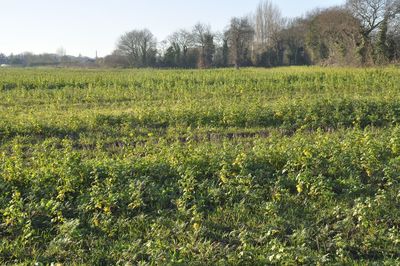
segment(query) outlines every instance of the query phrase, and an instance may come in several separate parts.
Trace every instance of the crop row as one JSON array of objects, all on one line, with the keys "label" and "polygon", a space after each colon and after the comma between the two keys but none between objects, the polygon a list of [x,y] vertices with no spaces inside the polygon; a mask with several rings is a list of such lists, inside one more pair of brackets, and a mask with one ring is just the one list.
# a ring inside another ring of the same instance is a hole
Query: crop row
[{"label": "crop row", "polygon": [[0,69],[0,264],[49,264],[53,263],[103,265],[156,265],[160,264],[253,265],[284,264],[290,265],[337,264],[400,264],[400,76],[397,68],[373,69],[326,69],[308,68],[257,69],[196,71],[170,70],[111,70]]},{"label": "crop row", "polygon": [[332,133],[297,133],[290,137],[274,135],[267,139],[257,139],[250,142],[196,143],[162,143],[125,148],[116,156],[99,147],[89,154],[76,150],[71,140],[48,139],[32,146],[22,138],[17,138],[5,145],[0,155],[0,227],[0,257],[4,261],[23,261],[27,256],[48,263],[52,261],[102,264],[151,262],[156,263],[187,261],[202,263],[291,263],[312,264],[317,263],[385,260],[389,262],[400,256],[400,198],[399,192],[400,128],[383,130],[348,130]]},{"label": "crop row", "polygon": [[360,100],[337,99],[333,100],[295,101],[267,106],[249,106],[238,104],[234,106],[217,107],[179,105],[180,109],[171,109],[164,107],[133,108],[127,111],[123,109],[119,112],[110,108],[79,110],[72,108],[66,111],[59,110],[50,112],[46,110],[34,112],[27,114],[6,114],[0,122],[0,131],[3,139],[19,135],[66,136],[77,136],[91,132],[93,134],[99,133],[117,136],[128,136],[132,133],[136,133],[144,130],[148,132],[163,132],[172,128],[252,128],[279,129],[289,132],[300,130],[314,130],[318,129],[331,130],[339,128],[347,128],[351,127],[364,128],[368,126],[379,127],[398,125],[400,121],[400,103],[399,99],[387,100],[382,100],[365,98]]},{"label": "crop row", "polygon": [[154,90],[172,90],[182,88],[187,92],[202,90],[227,90],[238,87],[251,91],[255,90],[264,89],[286,93],[295,90],[310,91],[315,92],[334,89],[350,91],[355,90],[367,90],[381,88],[398,88],[400,79],[396,68],[376,69],[367,69],[333,68],[331,69],[311,67],[307,68],[284,68],[268,70],[250,69],[238,71],[226,70],[194,71],[172,70],[137,70],[133,71],[123,70],[94,70],[90,71],[49,69],[45,70],[25,69],[12,70],[1,69],[0,89],[4,91],[16,89],[33,90],[73,88],[87,89],[94,88],[105,88],[110,89],[114,88]]}]

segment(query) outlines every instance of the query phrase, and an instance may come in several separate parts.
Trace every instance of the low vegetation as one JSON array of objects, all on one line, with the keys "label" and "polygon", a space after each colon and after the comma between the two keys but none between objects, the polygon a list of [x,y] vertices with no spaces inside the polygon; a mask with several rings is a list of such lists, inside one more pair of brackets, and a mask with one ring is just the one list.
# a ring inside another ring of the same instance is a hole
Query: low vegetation
[{"label": "low vegetation", "polygon": [[0,75],[0,264],[48,264],[52,263],[102,265],[206,264],[212,265],[241,264],[248,265],[283,264],[292,265],[373,263],[393,265],[400,263],[400,70],[396,68],[370,69],[298,67],[277,69],[205,70],[111,70],[2,69]]}]

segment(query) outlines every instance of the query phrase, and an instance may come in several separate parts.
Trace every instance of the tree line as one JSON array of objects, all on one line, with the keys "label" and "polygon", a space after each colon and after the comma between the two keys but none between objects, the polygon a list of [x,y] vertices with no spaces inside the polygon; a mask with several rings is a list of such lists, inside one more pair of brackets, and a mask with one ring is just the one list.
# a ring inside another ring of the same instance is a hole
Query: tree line
[{"label": "tree line", "polygon": [[259,3],[252,15],[241,17],[233,17],[223,32],[213,31],[210,25],[198,23],[190,29],[180,29],[168,36],[165,40],[159,42],[149,29],[136,29],[121,35],[117,42],[116,48],[113,53],[95,61],[96,66],[117,67],[204,68],[234,66],[238,68],[244,66],[270,67],[296,65],[349,65],[360,66],[396,63],[400,61],[400,0],[347,0],[344,5],[321,9],[316,9],[301,17],[291,19],[283,17],[279,8],[269,0],[264,0]]},{"label": "tree line", "polygon": [[284,18],[279,8],[268,0],[259,3],[254,14],[239,18],[233,17],[224,32],[214,32],[209,25],[198,23],[190,30],[181,29],[173,33],[158,45],[155,36],[148,30],[135,30],[122,35],[118,41],[117,49],[110,55],[104,58],[103,64],[110,66],[131,67],[161,67],[198,68],[239,66],[256,66],[267,67],[297,65],[371,65],[392,63],[400,61],[400,0],[348,0],[344,5],[322,9],[316,9],[302,17],[292,19]]}]

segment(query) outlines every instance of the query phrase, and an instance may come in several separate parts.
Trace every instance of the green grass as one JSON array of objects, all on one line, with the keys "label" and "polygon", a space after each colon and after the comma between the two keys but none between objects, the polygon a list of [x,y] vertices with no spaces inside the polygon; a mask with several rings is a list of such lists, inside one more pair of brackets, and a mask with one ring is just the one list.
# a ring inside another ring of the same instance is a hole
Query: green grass
[{"label": "green grass", "polygon": [[318,264],[400,264],[400,70],[396,68],[369,69],[294,67],[294,68],[190,71],[186,70],[108,70],[0,69],[0,264],[56,263],[98,265],[131,264],[213,265]]}]

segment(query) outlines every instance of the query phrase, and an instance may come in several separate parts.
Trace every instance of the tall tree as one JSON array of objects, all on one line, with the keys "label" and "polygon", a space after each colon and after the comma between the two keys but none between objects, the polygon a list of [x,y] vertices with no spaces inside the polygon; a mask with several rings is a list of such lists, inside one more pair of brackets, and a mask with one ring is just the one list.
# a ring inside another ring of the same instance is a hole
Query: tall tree
[{"label": "tall tree", "polygon": [[389,60],[392,61],[396,62],[400,62],[400,15],[397,15],[395,18],[388,23],[387,41],[388,49]]},{"label": "tall tree", "polygon": [[388,22],[400,13],[400,0],[347,0],[347,7],[351,10],[355,17],[359,19],[362,25],[362,32],[365,37],[370,37],[371,33],[372,33],[378,29],[382,23]]},{"label": "tall tree", "polygon": [[260,64],[264,66],[268,66],[275,65],[283,60],[279,58],[282,53],[281,41],[280,43],[279,35],[280,31],[284,28],[285,20],[282,16],[280,9],[269,0],[265,0],[260,2],[256,10],[253,20],[255,32],[254,43],[253,57],[256,64]]},{"label": "tall tree", "polygon": [[153,34],[149,30],[146,29],[142,30],[135,30],[128,32],[121,36],[118,42],[117,47],[121,54],[126,56],[131,67],[145,67],[152,66],[155,60],[156,50],[156,40]]},{"label": "tall tree", "polygon": [[[400,0],[347,0],[346,5],[353,14],[361,22],[361,32],[363,36],[363,42],[360,51],[365,63],[373,54],[375,54],[375,59],[385,57],[384,53],[388,51],[382,42],[382,38],[386,39],[388,26],[400,13]],[[373,38],[377,35],[376,32],[380,30],[380,32],[375,53],[374,53]],[[376,56],[377,52],[382,53],[378,56]]]},{"label": "tall tree", "polygon": [[250,52],[251,47],[254,36],[254,30],[249,21],[248,18],[232,18],[229,29],[226,33],[227,38],[230,52],[230,56],[233,63],[237,69],[249,58]]},{"label": "tall tree", "polygon": [[198,66],[201,68],[207,68],[211,66],[213,61],[213,57],[215,52],[214,35],[211,30],[210,26],[203,24],[199,23],[194,26],[194,27],[192,32],[194,44],[198,47],[199,51],[199,59]]},{"label": "tall tree", "polygon": [[174,64],[180,67],[189,67],[189,63],[188,56],[189,49],[193,48],[194,44],[193,36],[192,35],[189,31],[182,29],[178,31],[177,31],[170,35],[167,39],[167,41],[169,45],[168,50],[169,48],[170,53],[172,53],[174,57]]},{"label": "tall tree", "polygon": [[347,65],[357,65],[361,64],[358,52],[359,46],[362,42],[362,37],[360,33],[360,22],[346,9],[339,7],[335,7],[317,11],[310,17],[308,31],[306,41],[307,47],[313,63],[322,64]]},{"label": "tall tree", "polygon": [[214,56],[213,61],[213,65],[217,67],[227,67],[229,63],[229,53],[228,40],[226,34],[221,32],[217,32],[214,39],[215,47],[216,47]]},{"label": "tall tree", "polygon": [[306,65],[311,63],[308,55],[306,52],[306,38],[309,28],[307,20],[303,18],[297,18],[288,21],[287,26],[280,33],[280,38],[282,39],[285,48],[283,64],[286,65]]},{"label": "tall tree", "polygon": [[387,17],[385,17],[379,28],[379,32],[376,46],[377,46],[375,57],[376,62],[380,64],[384,64],[388,62],[390,56],[389,54],[388,33],[388,21]]}]

